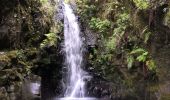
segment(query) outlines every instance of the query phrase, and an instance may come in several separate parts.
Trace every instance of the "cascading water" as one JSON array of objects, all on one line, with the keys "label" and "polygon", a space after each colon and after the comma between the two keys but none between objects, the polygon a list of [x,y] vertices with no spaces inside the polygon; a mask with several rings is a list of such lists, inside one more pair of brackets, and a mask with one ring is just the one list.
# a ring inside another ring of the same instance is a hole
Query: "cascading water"
[{"label": "cascading water", "polygon": [[68,72],[67,77],[68,77],[66,89],[65,96],[64,98],[60,98],[60,100],[94,100],[93,98],[89,98],[85,97],[85,84],[84,79],[88,79],[89,77],[86,72],[82,69],[83,57],[83,42],[80,35],[80,31],[77,19],[72,10],[69,4],[67,4],[63,3],[63,8],[64,8],[63,12],[64,16],[64,48],[66,59],[65,58],[65,63],[68,69]]},{"label": "cascading water", "polygon": [[84,76],[84,72],[81,68],[83,58],[82,57],[82,45],[83,43],[80,36],[80,32],[77,20],[70,6],[70,5],[64,3],[64,39],[65,39],[64,43],[65,49],[64,47],[66,54],[66,65],[68,69],[68,80],[69,78],[67,85],[67,89],[65,95],[67,97],[84,97],[85,93],[83,77]]},{"label": "cascading water", "polygon": [[65,63],[67,70],[67,71],[66,90],[63,98],[57,98],[54,100],[95,100],[97,99],[93,98],[86,97],[85,80],[88,80],[90,77],[87,72],[86,72],[82,69],[83,65],[83,42],[81,37],[81,33],[79,27],[77,18],[74,14],[72,9],[70,5],[63,2],[65,1],[61,0],[55,0],[56,3],[61,3],[62,13],[60,8],[60,12],[62,19],[64,16],[64,48],[63,48],[65,52]]}]

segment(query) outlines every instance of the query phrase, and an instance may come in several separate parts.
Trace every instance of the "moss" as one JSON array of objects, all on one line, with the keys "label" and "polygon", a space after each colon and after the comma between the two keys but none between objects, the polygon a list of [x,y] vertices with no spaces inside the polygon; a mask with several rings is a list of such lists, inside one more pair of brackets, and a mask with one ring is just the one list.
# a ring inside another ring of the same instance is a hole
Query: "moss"
[{"label": "moss", "polygon": [[159,84],[156,84],[151,86],[150,85],[149,90],[151,92],[156,92],[160,89]]},{"label": "moss", "polygon": [[9,51],[11,52],[7,53],[7,56],[11,59],[18,57],[17,56],[17,52],[19,51],[15,50],[13,51]]},{"label": "moss", "polygon": [[[25,75],[29,74],[33,65],[34,62],[32,61],[36,59],[38,51],[36,48],[28,48],[30,49],[22,50],[15,50],[6,52],[2,55],[0,57],[0,64],[1,68],[0,73],[0,78],[3,85],[4,82],[6,82],[6,79],[10,79],[8,81],[21,81]],[[2,80],[3,80],[5,81],[2,82]]]},{"label": "moss", "polygon": [[149,6],[149,1],[145,0],[133,0],[133,1],[139,9],[147,9]]},{"label": "moss", "polygon": [[[0,15],[1,13],[0,19],[2,23],[1,22],[0,30],[4,30],[5,28],[5,31],[0,31],[1,37],[0,35],[0,39],[1,51],[5,51],[0,53],[0,99],[5,100],[7,99],[3,99],[8,97],[1,98],[3,94],[1,96],[1,87],[7,87],[12,84],[14,85],[18,84],[18,88],[22,88],[19,86],[21,85],[24,78],[32,72],[31,68],[32,68],[38,65],[37,64],[39,56],[42,52],[40,54],[40,50],[39,48],[40,44],[45,38],[45,34],[49,33],[50,31],[54,33],[59,33],[61,30],[56,29],[55,24],[53,21],[54,10],[54,5],[49,2],[46,0],[8,0],[4,1],[1,1],[0,8]],[[16,90],[15,93],[16,93],[20,90]]]},{"label": "moss", "polygon": [[9,100],[7,92],[5,88],[3,87],[1,88],[0,89],[0,100]]},{"label": "moss", "polygon": [[5,63],[10,62],[10,58],[5,54],[4,54],[0,56],[0,62],[7,62]]},{"label": "moss", "polygon": [[160,100],[170,100],[170,94],[165,94],[163,95],[162,95]]},{"label": "moss", "polygon": [[[8,0],[5,1],[1,1],[1,2],[0,6],[4,7],[1,9],[8,9],[6,10],[0,10],[0,14],[2,15],[0,18],[1,21],[2,19],[2,26],[0,26],[0,30],[4,30],[5,31],[1,31],[2,36],[0,36],[0,41],[1,49],[8,49],[8,48],[12,49],[28,47],[38,46],[41,41],[43,38],[44,37],[43,34],[48,33],[52,24],[52,20],[54,12],[53,9],[54,6],[48,2],[40,2],[40,0],[29,0],[23,1],[21,0],[17,1],[13,0],[9,2],[8,3]],[[46,1],[48,0],[44,0]],[[5,40],[5,44],[4,42]]]}]

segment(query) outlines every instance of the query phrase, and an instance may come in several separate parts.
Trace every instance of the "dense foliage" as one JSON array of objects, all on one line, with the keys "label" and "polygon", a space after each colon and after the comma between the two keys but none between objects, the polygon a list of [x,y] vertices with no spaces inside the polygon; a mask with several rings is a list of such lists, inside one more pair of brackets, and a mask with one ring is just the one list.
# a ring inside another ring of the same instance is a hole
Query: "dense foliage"
[{"label": "dense foliage", "polygon": [[[85,0],[78,0],[77,3],[78,7],[78,11],[77,11],[81,21],[88,29],[93,31],[93,34],[97,34],[98,40],[96,44],[97,46],[93,48],[89,55],[89,59],[90,64],[95,68],[93,69],[102,75],[105,79],[119,84],[123,84],[123,88],[127,86],[127,91],[131,92],[132,86],[136,87],[135,86],[139,81],[152,83],[152,81],[157,81],[161,70],[158,59],[160,59],[154,56],[156,55],[153,50],[153,43],[159,43],[157,41],[161,41],[161,40],[154,38],[156,40],[153,40],[153,37],[159,37],[160,33],[164,33],[157,30],[161,30],[159,25],[167,25],[161,27],[167,27],[169,12],[166,15],[166,10],[169,9],[166,5],[168,1],[158,0],[149,1],[147,0],[104,0],[106,1],[98,0],[91,1]],[[163,19],[158,19],[161,18],[161,14],[165,14]],[[165,7],[164,10],[160,7]],[[164,20],[162,22],[159,20]],[[133,87],[134,91],[136,91]],[[163,44],[158,44],[161,45]]]},{"label": "dense foliage", "polygon": [[[169,100],[170,95],[168,90],[169,86],[170,68],[169,70],[170,60],[169,62],[170,54],[170,12],[169,8],[170,2],[169,0],[64,0],[65,3],[71,4],[73,9],[78,18],[79,24],[85,40],[84,42],[88,42],[87,38],[94,39],[90,36],[95,36],[96,42],[91,44],[85,43],[88,54],[84,57],[88,59],[85,68],[95,78],[103,81],[99,84],[103,82],[108,83],[110,87],[104,85],[100,86],[107,87],[112,90],[110,94],[114,97],[133,100]],[[52,0],[1,0],[0,7],[0,46],[1,44],[0,53],[0,99],[5,100],[9,100],[10,95],[14,92],[18,95],[20,94],[22,85],[29,76],[29,75],[36,74],[42,77],[43,81],[42,80],[43,86],[45,83],[45,88],[42,88],[42,93],[44,97],[54,95],[62,92],[63,79],[60,77],[65,75],[65,68],[63,65],[64,53],[62,49],[63,43],[63,18],[58,18],[58,13],[62,13],[57,10],[62,10],[59,5]],[[8,90],[11,86],[15,87],[13,91]],[[93,92],[97,89],[105,93],[97,87],[95,87]],[[98,86],[96,81],[93,85]],[[93,34],[88,37],[85,37],[90,34]]]}]

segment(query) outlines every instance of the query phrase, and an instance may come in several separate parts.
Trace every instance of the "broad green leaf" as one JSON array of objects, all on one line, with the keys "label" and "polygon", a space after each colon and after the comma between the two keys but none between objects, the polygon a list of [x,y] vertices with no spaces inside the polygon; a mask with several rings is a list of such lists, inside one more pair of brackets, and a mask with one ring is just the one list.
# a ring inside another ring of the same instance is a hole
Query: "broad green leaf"
[{"label": "broad green leaf", "polygon": [[140,48],[133,50],[130,54],[144,53],[145,51],[145,50],[141,48]]},{"label": "broad green leaf", "polygon": [[128,65],[128,69],[132,68],[134,60],[134,57],[130,55],[129,57],[128,55],[127,61]]}]

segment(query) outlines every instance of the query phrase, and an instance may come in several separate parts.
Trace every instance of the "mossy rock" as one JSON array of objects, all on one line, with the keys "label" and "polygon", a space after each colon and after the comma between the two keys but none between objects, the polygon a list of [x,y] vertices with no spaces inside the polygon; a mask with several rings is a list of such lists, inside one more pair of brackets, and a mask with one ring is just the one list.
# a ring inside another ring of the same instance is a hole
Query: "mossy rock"
[{"label": "mossy rock", "polygon": [[160,100],[170,100],[170,94],[164,94],[166,95],[162,95]]},{"label": "mossy rock", "polygon": [[45,3],[39,1],[41,0],[2,0],[0,6],[0,15],[1,13],[0,19],[2,23],[1,22],[0,31],[0,35],[1,33],[0,40],[1,50],[8,49],[12,49],[34,46],[38,46],[39,44],[42,40],[44,36],[42,35],[49,32],[50,28],[53,23],[52,18],[53,20],[53,8],[54,6],[47,2]]},{"label": "mossy rock", "polygon": [[9,99],[6,89],[3,87],[1,87],[0,90],[0,100],[9,100]]},{"label": "mossy rock", "polygon": [[6,53],[2,53],[4,54],[0,54],[0,70],[2,70],[6,65],[10,64],[11,59],[10,59]]}]

